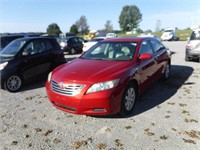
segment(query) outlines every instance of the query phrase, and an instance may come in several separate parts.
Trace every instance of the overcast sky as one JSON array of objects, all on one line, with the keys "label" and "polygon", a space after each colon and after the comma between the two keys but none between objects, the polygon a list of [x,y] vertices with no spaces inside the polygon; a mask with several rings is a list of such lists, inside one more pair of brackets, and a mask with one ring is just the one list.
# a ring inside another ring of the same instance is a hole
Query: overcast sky
[{"label": "overcast sky", "polygon": [[161,28],[172,27],[177,27],[180,29],[184,29],[188,27],[192,24],[197,25],[200,19],[198,16],[200,14],[199,10],[200,0],[133,0],[0,0],[0,32],[45,32],[49,24],[53,23],[57,23],[60,28],[62,32],[68,32],[73,23],[74,24],[83,14],[86,18],[89,26],[91,30],[96,30],[103,29],[106,22],[106,20],[110,20],[115,30],[120,29],[118,21],[119,20],[119,16],[122,10],[123,6],[128,5],[136,5],[140,10],[142,14],[142,21],[140,24],[140,28],[145,31],[145,30],[150,29],[154,31],[156,27],[157,20],[160,20],[161,24]]}]

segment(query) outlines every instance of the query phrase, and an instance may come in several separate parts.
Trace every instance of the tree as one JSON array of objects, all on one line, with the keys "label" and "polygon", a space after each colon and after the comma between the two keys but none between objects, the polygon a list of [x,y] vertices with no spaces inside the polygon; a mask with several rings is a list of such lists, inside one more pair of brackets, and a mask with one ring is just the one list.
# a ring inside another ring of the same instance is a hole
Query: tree
[{"label": "tree", "polygon": [[119,21],[120,27],[123,31],[132,31],[133,29],[138,27],[140,22],[142,21],[142,14],[140,12],[139,8],[137,6],[133,5],[129,6],[127,5],[125,6],[124,6],[119,17]]},{"label": "tree", "polygon": [[105,24],[105,31],[109,32],[113,31],[113,25],[112,25],[110,20],[107,20]]},{"label": "tree", "polygon": [[136,29],[137,33],[143,33],[143,30],[140,28],[138,28]]},{"label": "tree", "polygon": [[79,33],[80,31],[82,35],[88,33],[89,29],[89,27],[87,23],[87,20],[85,16],[81,16],[79,20],[77,20],[75,24],[77,26]]},{"label": "tree", "polygon": [[49,25],[47,29],[47,34],[52,35],[60,36],[58,35],[61,33],[62,33],[59,27],[56,23],[53,23]]},{"label": "tree", "polygon": [[77,34],[78,33],[78,29],[76,25],[74,24],[73,24],[70,29],[70,33]]},{"label": "tree", "polygon": [[153,30],[149,29],[144,32],[148,33],[152,33],[152,31]]}]

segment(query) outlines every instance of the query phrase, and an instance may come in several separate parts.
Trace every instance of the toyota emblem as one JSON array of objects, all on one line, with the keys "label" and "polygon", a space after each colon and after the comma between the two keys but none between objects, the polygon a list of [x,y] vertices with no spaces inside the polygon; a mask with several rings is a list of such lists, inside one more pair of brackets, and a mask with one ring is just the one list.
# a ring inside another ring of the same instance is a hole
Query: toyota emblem
[{"label": "toyota emblem", "polygon": [[65,88],[65,84],[63,82],[59,82],[58,85],[60,89],[64,89]]}]

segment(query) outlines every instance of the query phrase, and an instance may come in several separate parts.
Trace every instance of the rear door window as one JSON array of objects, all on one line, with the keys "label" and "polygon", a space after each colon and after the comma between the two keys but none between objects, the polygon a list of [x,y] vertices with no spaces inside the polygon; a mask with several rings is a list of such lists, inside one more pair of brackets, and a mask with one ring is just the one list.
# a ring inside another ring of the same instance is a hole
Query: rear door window
[{"label": "rear door window", "polygon": [[44,53],[50,50],[47,48],[47,45],[45,40],[44,40],[35,40],[28,43],[28,44],[24,49],[25,52],[30,55],[41,53]]}]

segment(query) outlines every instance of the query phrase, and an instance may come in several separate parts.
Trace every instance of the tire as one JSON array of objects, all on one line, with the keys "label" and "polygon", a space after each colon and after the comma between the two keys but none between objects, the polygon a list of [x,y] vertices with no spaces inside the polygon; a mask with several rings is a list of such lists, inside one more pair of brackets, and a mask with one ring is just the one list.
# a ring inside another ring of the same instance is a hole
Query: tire
[{"label": "tire", "polygon": [[121,105],[121,109],[120,114],[126,115],[131,113],[135,105],[136,100],[137,96],[136,86],[132,83],[133,84],[128,84],[128,85],[124,91],[122,96]]},{"label": "tire", "polygon": [[76,53],[76,50],[73,48],[70,49],[70,54],[72,54],[72,55]]},{"label": "tire", "polygon": [[167,64],[164,72],[164,77],[162,77],[166,80],[169,79],[170,75],[170,66],[171,65]]},{"label": "tire", "polygon": [[16,75],[12,75],[8,77],[4,83],[4,89],[5,89],[11,92],[17,92],[22,86],[22,78],[20,76]]},{"label": "tire", "polygon": [[190,60],[186,55],[185,57],[185,61],[189,61]]}]

